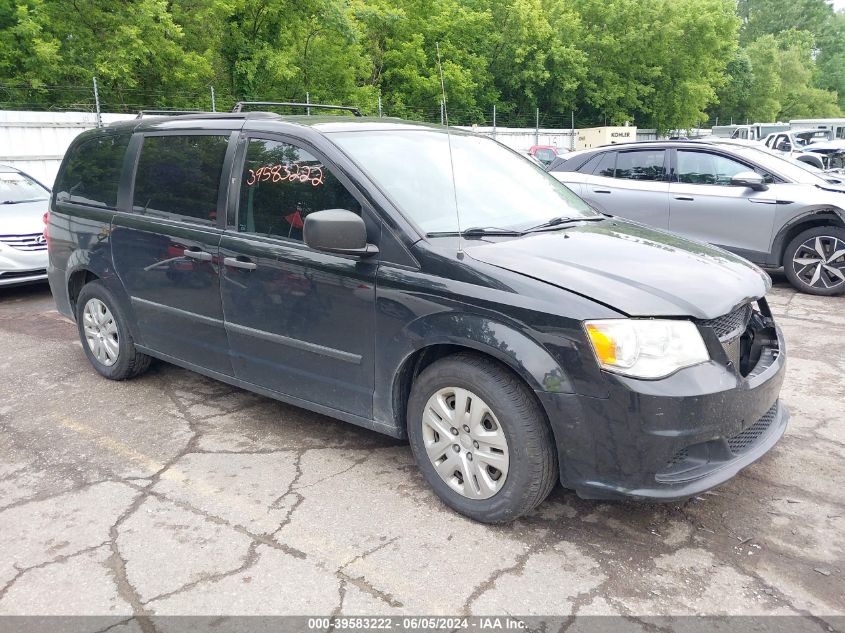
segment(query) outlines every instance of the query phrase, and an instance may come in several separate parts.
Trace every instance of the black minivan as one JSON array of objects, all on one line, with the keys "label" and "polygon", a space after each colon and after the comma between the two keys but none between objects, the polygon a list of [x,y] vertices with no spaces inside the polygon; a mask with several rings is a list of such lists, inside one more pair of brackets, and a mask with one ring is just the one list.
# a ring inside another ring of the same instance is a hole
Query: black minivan
[{"label": "black minivan", "polygon": [[778,398],[785,369],[785,344],[764,297],[771,284],[766,273],[724,250],[598,213],[532,162],[490,139],[458,130],[391,119],[342,116],[281,116],[264,111],[141,118],[81,134],[67,151],[53,191],[48,225],[49,281],[60,312],[76,320],[85,353],[99,374],[118,381],[140,374],[154,357],[264,395],[409,441],[422,474],[447,505],[485,523],[513,520],[541,503],[558,480],[585,498],[682,499],[719,485],[768,451],[784,433],[788,415]]}]

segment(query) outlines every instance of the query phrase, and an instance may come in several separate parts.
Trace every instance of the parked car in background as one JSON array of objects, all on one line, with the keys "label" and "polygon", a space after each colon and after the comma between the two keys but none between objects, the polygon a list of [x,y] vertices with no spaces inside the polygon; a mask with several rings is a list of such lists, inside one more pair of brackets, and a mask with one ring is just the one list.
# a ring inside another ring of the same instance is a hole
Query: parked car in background
[{"label": "parked car in background", "polygon": [[45,230],[45,216],[48,210],[50,190],[34,179],[19,170],[8,166],[0,165],[0,287],[14,285],[46,281],[48,257]]},{"label": "parked car in background", "polygon": [[544,165],[548,165],[559,155],[563,154],[568,151],[554,146],[534,145],[528,149],[528,155],[534,158]]},{"label": "parked car in background", "polygon": [[726,480],[767,452],[783,434],[789,416],[778,400],[787,360],[782,337],[765,300],[771,279],[751,263],[717,248],[600,214],[534,164],[486,136],[392,119],[311,116],[289,117],[257,113],[195,114],[115,124],[81,134],[69,148],[57,177],[50,215],[50,283],[59,311],[76,320],[83,349],[97,373],[118,381],[144,372],[153,356],[244,388],[409,441],[422,475],[448,506],[486,523],[510,521],[538,506],[558,481],[587,498],[632,498],[664,501],[693,496]]},{"label": "parked car in background", "polygon": [[603,147],[588,151],[551,169],[551,173],[599,210],[720,246],[765,267],[783,267],[790,282],[801,291],[822,296],[845,293],[845,188],[769,152],[752,147],[700,141],[638,143]]}]

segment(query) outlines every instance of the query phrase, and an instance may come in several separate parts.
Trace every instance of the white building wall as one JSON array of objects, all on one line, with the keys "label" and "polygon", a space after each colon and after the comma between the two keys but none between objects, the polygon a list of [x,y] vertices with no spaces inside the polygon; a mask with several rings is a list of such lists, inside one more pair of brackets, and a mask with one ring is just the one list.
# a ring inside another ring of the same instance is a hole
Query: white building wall
[{"label": "white building wall", "polygon": [[[47,186],[52,188],[60,164],[66,150],[76,136],[86,130],[96,127],[96,113],[83,112],[0,111],[0,164],[9,165],[27,173]],[[103,113],[101,117],[104,124],[119,120],[135,118],[132,114]]]}]

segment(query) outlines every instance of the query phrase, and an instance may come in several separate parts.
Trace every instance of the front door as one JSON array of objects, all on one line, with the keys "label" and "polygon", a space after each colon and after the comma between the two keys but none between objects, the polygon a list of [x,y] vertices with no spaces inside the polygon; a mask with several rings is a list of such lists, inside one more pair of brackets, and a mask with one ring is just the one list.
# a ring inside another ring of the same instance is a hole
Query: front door
[{"label": "front door", "polygon": [[755,259],[755,254],[769,254],[777,202],[774,190],[756,191],[747,187],[730,185],[731,178],[742,172],[754,171],[753,167],[716,153],[700,150],[678,150],[674,182],[670,186],[670,230],[681,235],[725,247]]},{"label": "front door", "polygon": [[131,211],[115,214],[111,239],[115,269],[129,296],[137,323],[139,342],[156,352],[227,375],[232,375],[220,295],[218,251],[222,233],[217,216],[225,199],[223,167],[231,139],[227,134],[182,134],[148,135],[144,138],[136,171]]},{"label": "front door", "polygon": [[[351,183],[340,180],[314,151],[281,139],[251,138],[247,139],[240,177],[236,225],[226,232],[221,243],[223,305],[235,376],[248,382],[296,398],[371,419],[374,367],[374,305],[377,258],[363,259],[314,251],[303,243],[304,220],[311,211],[340,208],[367,215],[359,199],[350,192]],[[378,224],[367,216],[369,240],[377,243]]]}]

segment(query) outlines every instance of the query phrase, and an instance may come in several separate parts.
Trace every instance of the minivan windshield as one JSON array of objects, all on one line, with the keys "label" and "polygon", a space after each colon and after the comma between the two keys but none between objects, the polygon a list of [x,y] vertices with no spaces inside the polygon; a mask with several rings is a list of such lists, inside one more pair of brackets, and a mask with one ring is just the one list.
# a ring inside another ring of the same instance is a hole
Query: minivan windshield
[{"label": "minivan windshield", "polygon": [[49,192],[39,184],[19,172],[13,171],[0,171],[0,204],[14,204],[33,201],[45,200],[49,198]]},{"label": "minivan windshield", "polygon": [[474,228],[521,231],[556,218],[575,219],[600,217],[589,205],[534,163],[489,138],[452,131],[450,138],[444,130],[423,129],[421,130],[341,132],[328,134],[383,190],[398,206],[401,211],[427,234],[447,234]]}]

